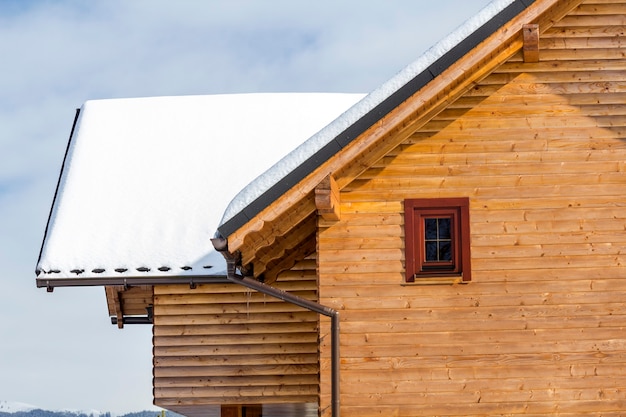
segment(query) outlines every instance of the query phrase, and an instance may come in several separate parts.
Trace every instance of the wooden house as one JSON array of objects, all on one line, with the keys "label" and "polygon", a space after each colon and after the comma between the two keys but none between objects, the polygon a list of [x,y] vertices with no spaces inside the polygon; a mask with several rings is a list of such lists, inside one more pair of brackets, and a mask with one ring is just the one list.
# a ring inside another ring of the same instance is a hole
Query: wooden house
[{"label": "wooden house", "polygon": [[154,332],[154,398],[157,405],[191,416],[220,415],[270,415],[272,407],[292,408],[294,414],[361,416],[474,415],[622,415],[626,405],[626,317],[622,311],[626,294],[626,200],[626,44],[626,0],[515,0],[498,2],[453,37],[451,44],[434,51],[338,118],[341,129],[326,129],[331,139],[250,201],[232,210],[219,225],[213,243],[227,262],[225,275],[146,275],[120,278],[55,278],[55,271],[40,261],[38,285],[48,287],[63,285],[106,285],[110,312],[119,322],[150,305]]}]

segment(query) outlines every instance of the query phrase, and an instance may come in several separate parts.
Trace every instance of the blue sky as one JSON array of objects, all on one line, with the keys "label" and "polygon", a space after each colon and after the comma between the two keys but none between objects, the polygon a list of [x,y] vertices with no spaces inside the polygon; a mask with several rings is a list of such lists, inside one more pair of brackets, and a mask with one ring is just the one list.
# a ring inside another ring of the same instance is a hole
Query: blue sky
[{"label": "blue sky", "polygon": [[186,1],[142,0],[47,1],[41,0],[0,0],[0,281],[0,400],[25,402],[44,408],[96,409],[120,413],[151,408],[151,329],[147,326],[129,326],[120,331],[109,322],[103,288],[60,288],[51,294],[35,287],[35,265],[54,191],[76,108],[86,100],[127,97],[254,92],[370,92],[486,5],[489,0],[449,0],[341,1],[319,0],[314,2],[231,0]]}]

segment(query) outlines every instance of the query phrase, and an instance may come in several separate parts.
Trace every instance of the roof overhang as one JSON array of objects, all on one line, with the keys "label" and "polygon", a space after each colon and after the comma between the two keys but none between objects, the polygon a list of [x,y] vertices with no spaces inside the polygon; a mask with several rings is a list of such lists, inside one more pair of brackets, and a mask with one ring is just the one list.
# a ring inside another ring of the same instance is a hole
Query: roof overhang
[{"label": "roof overhang", "polygon": [[196,280],[214,281],[226,272],[226,264],[222,255],[215,251],[211,242],[227,203],[249,182],[360,99],[362,95],[350,94],[290,93],[286,94],[251,94],[169,97],[88,101],[77,114],[62,168],[37,266],[38,285],[44,287],[62,286],[146,284]]}]

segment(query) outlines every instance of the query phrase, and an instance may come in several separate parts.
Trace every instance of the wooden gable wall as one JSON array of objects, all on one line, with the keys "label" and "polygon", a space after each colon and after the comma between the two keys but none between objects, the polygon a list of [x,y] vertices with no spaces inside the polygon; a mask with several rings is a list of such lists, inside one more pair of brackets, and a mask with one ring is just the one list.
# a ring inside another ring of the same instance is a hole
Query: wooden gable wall
[{"label": "wooden gable wall", "polygon": [[[341,191],[341,218],[338,222],[320,220],[318,234],[319,302],[341,310],[341,396],[343,416],[490,415],[622,415],[626,405],[626,312],[626,175],[626,1],[588,0],[540,36],[539,63],[523,63],[521,52],[492,73]],[[466,285],[404,285],[403,200],[407,198],[456,197],[470,197],[472,282]],[[321,409],[329,416],[330,373],[321,373]],[[321,347],[321,369],[329,369],[330,343],[325,339]]]},{"label": "wooden gable wall", "polygon": [[[154,404],[189,416],[219,416],[219,405],[301,403],[318,403],[319,387],[318,320],[317,314],[234,284],[205,284],[190,290],[188,285],[155,286],[154,302],[153,352],[154,358]],[[316,284],[315,259],[301,261],[289,271],[283,272],[274,286],[307,299],[316,300]]]}]

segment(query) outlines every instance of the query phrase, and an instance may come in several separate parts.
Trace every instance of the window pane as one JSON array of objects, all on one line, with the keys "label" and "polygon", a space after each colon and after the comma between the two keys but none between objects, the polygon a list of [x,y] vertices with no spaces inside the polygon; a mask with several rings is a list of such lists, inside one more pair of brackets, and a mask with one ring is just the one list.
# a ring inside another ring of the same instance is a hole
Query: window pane
[{"label": "window pane", "polygon": [[452,259],[451,241],[440,241],[439,244],[439,261],[451,261]]},{"label": "window pane", "polygon": [[425,239],[428,240],[436,240],[437,238],[437,223],[438,219],[432,218],[427,218],[423,221],[425,221]]},{"label": "window pane", "polygon": [[438,235],[439,239],[450,239],[451,237],[451,219],[449,218],[439,218],[441,219],[437,219],[438,223]]},{"label": "window pane", "polygon": [[438,261],[438,257],[437,242],[435,241],[429,241],[431,242],[426,242],[425,246],[426,256],[426,261]]},{"label": "window pane", "polygon": [[451,231],[452,219],[449,217],[443,217],[439,218],[424,218],[424,236],[425,258],[425,262],[450,262],[452,259],[451,238],[452,230]]}]

